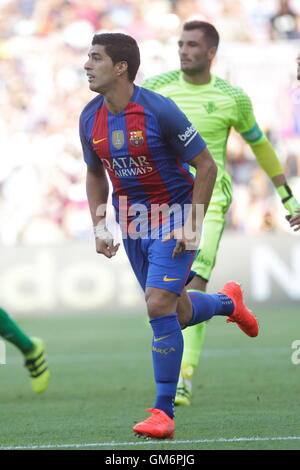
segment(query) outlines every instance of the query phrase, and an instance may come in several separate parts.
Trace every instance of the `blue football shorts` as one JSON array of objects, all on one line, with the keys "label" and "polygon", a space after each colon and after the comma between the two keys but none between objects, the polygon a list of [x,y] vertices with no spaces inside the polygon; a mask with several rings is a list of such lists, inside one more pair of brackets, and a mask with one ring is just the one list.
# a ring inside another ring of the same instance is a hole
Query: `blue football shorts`
[{"label": "blue football shorts", "polygon": [[185,285],[189,283],[196,273],[190,270],[197,252],[193,251],[178,254],[174,260],[172,254],[176,244],[175,238],[163,243],[161,239],[147,239],[139,238],[135,240],[131,238],[123,239],[124,247],[133,270],[138,281],[144,291],[148,287],[154,287],[173,292],[180,295]]}]

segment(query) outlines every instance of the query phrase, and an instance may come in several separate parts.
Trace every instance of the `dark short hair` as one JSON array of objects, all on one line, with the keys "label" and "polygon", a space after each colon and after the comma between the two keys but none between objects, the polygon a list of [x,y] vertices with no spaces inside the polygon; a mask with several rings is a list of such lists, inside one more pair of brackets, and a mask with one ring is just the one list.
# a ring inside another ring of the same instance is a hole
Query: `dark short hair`
[{"label": "dark short hair", "polygon": [[121,61],[126,61],[128,65],[128,78],[132,83],[136,76],[138,69],[140,65],[140,55],[139,48],[135,39],[128,35],[120,33],[104,33],[100,34],[95,34],[92,41],[92,45],[96,45],[96,44],[105,46],[105,50],[106,54],[110,57],[114,65]]},{"label": "dark short hair", "polygon": [[215,27],[211,24],[207,22],[195,20],[194,21],[190,21],[185,23],[183,27],[184,30],[187,31],[198,29],[202,31],[205,39],[206,40],[209,47],[218,47],[220,38],[218,32]]}]

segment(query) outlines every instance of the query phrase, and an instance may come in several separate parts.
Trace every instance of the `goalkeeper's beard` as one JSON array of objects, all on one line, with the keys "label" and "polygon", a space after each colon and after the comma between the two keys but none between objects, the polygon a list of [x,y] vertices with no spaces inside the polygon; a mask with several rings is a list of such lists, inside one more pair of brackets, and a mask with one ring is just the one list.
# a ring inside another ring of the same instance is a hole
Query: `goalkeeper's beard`
[{"label": "goalkeeper's beard", "polygon": [[182,67],[181,70],[184,74],[191,76],[198,75],[196,74],[203,73],[206,69],[206,67],[204,66],[197,66],[199,67],[191,68],[186,68]]}]

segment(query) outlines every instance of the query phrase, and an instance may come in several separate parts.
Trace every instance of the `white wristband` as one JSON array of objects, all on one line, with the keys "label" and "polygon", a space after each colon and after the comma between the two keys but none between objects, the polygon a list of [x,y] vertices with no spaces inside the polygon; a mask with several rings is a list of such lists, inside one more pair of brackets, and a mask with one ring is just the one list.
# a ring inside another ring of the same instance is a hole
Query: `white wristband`
[{"label": "white wristband", "polygon": [[106,225],[100,224],[96,226],[94,226],[94,232],[95,238],[101,239],[104,240],[111,239],[112,236],[105,226]]}]

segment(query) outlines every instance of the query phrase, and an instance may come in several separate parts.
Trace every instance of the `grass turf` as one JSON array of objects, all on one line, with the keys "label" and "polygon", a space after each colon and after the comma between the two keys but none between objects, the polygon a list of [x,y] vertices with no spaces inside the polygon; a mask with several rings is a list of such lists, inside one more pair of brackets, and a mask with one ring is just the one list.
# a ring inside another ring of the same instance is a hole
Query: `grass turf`
[{"label": "grass turf", "polygon": [[[26,372],[22,367],[22,357],[12,345],[7,345],[7,365],[0,365],[0,379],[1,425],[0,448],[23,446],[36,447],[63,445],[68,449],[68,444],[78,444],[78,449],[84,448],[83,444],[98,443],[86,449],[132,450],[259,449],[300,449],[300,440],[273,440],[216,442],[220,439],[296,437],[300,437],[299,393],[300,389],[299,377],[300,365],[292,365],[291,358],[293,341],[300,338],[300,318],[298,310],[282,306],[266,310],[256,309],[262,331],[257,339],[247,338],[235,324],[226,325],[224,317],[214,318],[209,323],[201,364],[194,380],[193,407],[176,408],[176,428],[175,441],[141,441],[132,434],[132,424],[146,417],[145,408],[153,406],[155,390],[152,374],[150,343],[151,339],[151,329],[146,327],[144,316],[109,315],[34,319],[20,319],[19,324],[32,335],[43,337],[47,344],[52,376],[49,388],[45,394],[38,396],[31,393]],[[214,442],[198,442],[206,439]]]}]

